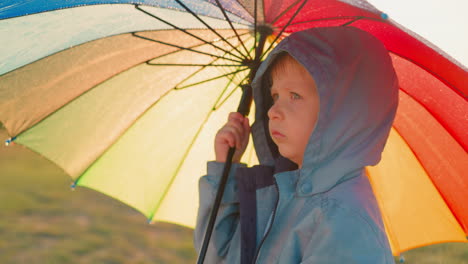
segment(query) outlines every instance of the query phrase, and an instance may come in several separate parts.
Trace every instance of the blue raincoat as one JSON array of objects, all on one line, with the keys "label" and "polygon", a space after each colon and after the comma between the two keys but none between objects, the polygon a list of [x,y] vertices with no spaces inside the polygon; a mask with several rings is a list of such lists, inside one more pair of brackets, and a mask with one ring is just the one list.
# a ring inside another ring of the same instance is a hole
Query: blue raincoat
[{"label": "blue raincoat", "polygon": [[[279,44],[262,64],[252,84],[256,109],[256,120],[252,127],[253,139],[260,165],[249,168],[242,164],[236,164],[232,167],[206,258],[205,263],[314,263],[361,264],[394,263],[393,258],[376,200],[363,167],[376,165],[379,161],[394,118],[398,102],[398,83],[389,55],[383,44],[370,34],[352,27],[330,27],[310,29],[292,34]],[[268,133],[268,123],[267,112],[271,104],[269,88],[265,74],[275,57],[282,52],[287,52],[307,69],[316,82],[320,100],[320,108],[318,120],[307,144],[301,169],[279,154]],[[209,162],[207,175],[201,178],[199,183],[200,201],[197,221],[194,237],[196,250],[200,249],[223,167],[223,163]]]}]

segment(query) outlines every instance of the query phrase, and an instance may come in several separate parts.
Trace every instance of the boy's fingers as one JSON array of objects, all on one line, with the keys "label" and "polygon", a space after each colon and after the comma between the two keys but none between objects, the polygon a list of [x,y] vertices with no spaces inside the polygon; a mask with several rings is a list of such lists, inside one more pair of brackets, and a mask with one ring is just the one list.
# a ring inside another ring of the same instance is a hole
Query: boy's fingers
[{"label": "boy's fingers", "polygon": [[235,144],[235,137],[228,131],[224,131],[220,133],[220,142],[224,142],[223,143],[228,145],[229,147],[233,147]]},{"label": "boy's fingers", "polygon": [[245,121],[245,119],[248,117],[245,117],[239,113],[237,112],[233,112],[235,113],[231,113],[228,118],[228,122],[234,122],[238,123],[242,125]]},{"label": "boy's fingers", "polygon": [[232,131],[229,131],[229,133],[231,137],[232,140],[233,138],[233,141],[231,145],[230,143],[230,147],[240,148],[241,140],[240,135],[234,131],[230,130]]},{"label": "boy's fingers", "polygon": [[227,139],[229,147],[234,147],[235,145],[235,140],[232,136],[232,134],[230,138],[229,136]]},{"label": "boy's fingers", "polygon": [[231,128],[235,129],[236,133],[237,133],[242,136],[243,136],[245,132],[244,133],[245,128],[244,128],[243,124],[236,121],[232,121],[227,124],[228,127],[233,127]]},{"label": "boy's fingers", "polygon": [[244,118],[245,117],[241,114],[237,112],[231,112],[228,117],[228,120],[234,119],[239,121],[242,122]]},{"label": "boy's fingers", "polygon": [[219,131],[229,133],[231,138],[236,142],[229,142],[230,147],[234,147],[241,149],[245,143],[246,137],[248,138],[250,132],[250,128],[248,119],[237,112],[231,112],[228,117],[228,121],[224,127]]},{"label": "boy's fingers", "polygon": [[225,126],[234,126],[241,135],[243,135],[244,131],[244,117],[240,117],[243,119],[241,120],[240,120],[236,117],[234,117],[230,116],[228,120],[228,121]]},{"label": "boy's fingers", "polygon": [[241,136],[240,135],[235,129],[235,128],[227,126],[221,131],[220,132],[221,137],[227,142],[230,147],[235,147],[239,148],[241,140]]}]

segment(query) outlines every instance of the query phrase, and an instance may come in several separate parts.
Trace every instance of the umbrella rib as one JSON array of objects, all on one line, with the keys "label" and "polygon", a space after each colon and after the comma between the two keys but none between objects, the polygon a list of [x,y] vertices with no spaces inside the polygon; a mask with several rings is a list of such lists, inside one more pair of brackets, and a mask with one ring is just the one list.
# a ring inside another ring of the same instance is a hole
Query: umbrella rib
[{"label": "umbrella rib", "polygon": [[159,208],[162,202],[162,200],[167,194],[181,168],[196,140],[203,129],[206,123],[208,122],[209,118],[213,112],[214,111],[209,111],[208,115],[207,115],[192,139],[182,158],[177,167],[171,178],[170,182],[167,185],[163,193],[156,204],[149,217],[149,221],[153,221],[152,220],[156,212]]},{"label": "umbrella rib", "polygon": [[241,63],[243,61],[240,61],[224,57],[219,56],[217,55],[204,52],[195,50],[177,45],[161,41],[152,39],[138,35],[134,32],[132,32],[132,35],[136,37],[150,41],[151,41],[165,45],[182,49],[209,56],[229,60],[235,62]]},{"label": "umbrella rib", "polygon": [[[214,44],[203,39],[189,32],[184,29],[179,27],[148,12],[140,8],[139,5],[135,5],[135,8],[140,11],[174,28],[175,29],[179,30],[195,38],[220,50],[233,56],[239,58],[237,59],[243,60],[243,58],[228,51],[218,46],[214,45]],[[236,35],[238,35],[237,32],[235,30]],[[239,40],[240,40],[239,36],[238,36]]]},{"label": "umbrella rib", "polygon": [[[153,60],[169,55],[176,53],[181,51],[179,50],[175,50],[177,51],[173,51],[163,54],[162,54],[147,61],[149,61]],[[197,44],[189,47],[192,48],[197,48],[202,46],[206,44],[201,43],[203,44]],[[244,33],[239,36],[243,36],[249,34],[248,32],[246,33]],[[234,38],[234,36],[233,36],[226,38],[229,39]],[[211,42],[216,42],[220,40],[215,40]]]},{"label": "umbrella rib", "polygon": [[[205,69],[207,65],[206,65],[204,66],[203,66],[191,74],[186,77],[177,84],[174,87],[174,89],[191,78],[200,72],[204,69]],[[210,65],[216,61],[216,59],[214,60],[208,64],[209,66]]]},{"label": "umbrella rib", "polygon": [[[170,181],[167,185],[163,193],[160,197],[157,203],[151,213],[149,217],[149,221],[153,221],[152,220],[156,212],[159,208],[162,202],[162,200],[167,194],[181,168],[188,156],[188,155],[194,144],[199,135],[208,121],[210,117],[214,111],[214,109],[210,111],[209,112],[202,123],[192,139],[182,158],[177,167],[173,175],[172,176]],[[237,89],[232,89],[235,90]]]},{"label": "umbrella rib", "polygon": [[231,21],[227,15],[220,2],[218,1],[220,0],[216,0],[216,2],[218,6],[223,14],[225,18],[228,22],[230,26],[234,32],[237,37],[239,41],[242,45],[246,53],[246,57],[248,56],[249,59],[252,59],[248,50],[241,39],[234,27]]},{"label": "umbrella rib", "polygon": [[356,17],[356,18],[341,25],[339,26],[348,26],[353,23],[357,21],[363,19],[361,18],[365,18],[363,16],[360,16]]},{"label": "umbrella rib", "polygon": [[178,90],[185,89],[189,87],[190,87],[204,83],[208,82],[225,77],[231,75],[244,71],[249,69],[248,66],[247,68],[241,69],[225,74],[208,79],[198,82],[183,86],[179,87],[176,87],[173,89]]},{"label": "umbrella rib", "polygon": [[[230,84],[233,82],[235,76],[234,74],[226,86],[223,91],[220,95],[216,101],[213,106],[213,110],[217,110],[217,107],[218,103],[221,99],[224,94],[227,90]],[[248,75],[242,79],[238,84],[239,85],[243,83],[249,76]],[[232,95],[230,94],[226,97],[228,98]],[[252,46],[251,51],[255,48],[253,47]],[[219,105],[221,106],[224,102],[224,101]]]},{"label": "umbrella rib", "polygon": [[[226,98],[218,105],[215,104],[214,108],[212,109],[215,110],[216,110],[220,108],[234,93],[237,89],[239,87],[235,88],[226,96]],[[240,84],[241,84],[249,77],[248,75],[244,77],[239,83]],[[221,98],[220,96],[219,100]]]},{"label": "umbrella rib", "polygon": [[[218,60],[218,58],[211,61],[211,62],[205,65],[202,65],[202,67],[193,73],[186,77],[184,79],[174,86],[175,87],[177,87],[191,78],[208,66],[212,65],[214,62]],[[241,64],[239,65],[237,66],[239,66],[243,65]]]},{"label": "umbrella rib", "polygon": [[[37,59],[30,62],[29,64],[36,62],[42,59],[50,57],[61,52],[62,51],[56,51],[44,57],[40,58]],[[18,66],[20,67],[11,70],[7,72],[0,74],[0,77],[2,77],[7,74],[11,72],[24,67],[28,65],[27,63],[26,65]],[[198,47],[203,45],[205,44],[198,44],[200,45],[195,45],[191,47]],[[249,34],[248,32],[247,33],[243,33],[239,36],[243,36]],[[93,41],[88,41],[81,44],[79,45],[81,45],[88,43]],[[173,53],[174,52],[169,52],[169,53],[161,55],[162,56]],[[232,36],[230,37],[226,38],[229,39],[233,38],[233,36]],[[140,31],[143,32],[145,31]],[[215,42],[217,41],[212,41]],[[178,51],[173,51],[176,52]],[[127,34],[126,32],[125,34]]]},{"label": "umbrella rib", "polygon": [[[173,89],[169,89],[163,93],[161,96],[148,107],[137,117],[124,129],[123,128],[122,132],[115,140],[111,145],[112,145],[116,142],[124,135],[126,131],[132,127],[138,120],[144,116],[146,112],[157,104],[159,103],[159,101],[166,97]],[[105,150],[93,161],[91,163],[74,181],[72,185],[72,187],[73,187],[77,186],[79,182],[89,169],[101,159],[110,148],[110,147]],[[92,89],[90,89],[85,92],[88,92]],[[93,87],[93,88],[97,86],[97,85]]]},{"label": "umbrella rib", "polygon": [[[236,1],[242,8],[250,17],[251,19],[252,17],[252,16],[242,2],[240,2],[237,0]],[[232,12],[230,12],[230,13],[236,15]],[[239,17],[241,17],[240,15]]]},{"label": "umbrella rib", "polygon": [[269,51],[273,46],[276,41],[277,41],[284,31],[291,23],[297,15],[302,9],[307,1],[308,0],[304,0],[303,2],[295,12],[293,16],[290,19],[286,25],[282,28],[280,32],[276,37],[271,43],[267,49],[262,55],[260,59],[260,60],[263,59],[264,55],[268,53]]},{"label": "umbrella rib", "polygon": [[237,2],[247,14],[251,16],[252,19],[252,16],[249,11],[243,3],[238,0],[235,0],[235,2]]},{"label": "umbrella rib", "polygon": [[280,17],[284,15],[284,14],[290,10],[302,0],[298,0],[294,2],[290,5],[290,6],[281,12],[270,24],[275,24]]},{"label": "umbrella rib", "polygon": [[214,111],[216,110],[216,106],[221,99],[224,94],[233,81],[235,77],[235,75],[231,75],[233,76],[230,79],[229,77],[229,82],[228,82],[220,95],[216,100],[212,108],[213,112]]},{"label": "umbrella rib", "polygon": [[[177,51],[170,52],[154,58],[146,62],[147,65],[154,66],[200,66],[207,67],[212,66],[221,67],[219,66],[226,67],[237,67],[241,65],[243,64],[217,64],[211,65],[214,61],[218,60],[218,58],[214,60],[208,64],[179,64],[173,63],[175,64],[168,63],[164,64],[152,63],[150,61],[178,52],[179,52],[179,50]],[[191,48],[199,47],[204,45],[206,44],[198,44],[200,45],[191,46]],[[247,34],[249,33],[244,33],[239,36],[243,36]],[[234,39],[234,36],[229,37]]]},{"label": "umbrella rib", "polygon": [[[226,43],[233,48],[240,54],[242,54],[233,44],[228,41],[215,30],[204,21],[195,13],[189,8],[185,5],[179,0],[174,0],[178,3],[198,20],[202,23],[210,30],[219,37]],[[246,59],[246,57],[243,58]]]},{"label": "umbrella rib", "polygon": [[[35,125],[43,120],[49,116],[50,116],[58,111],[64,107],[65,107],[66,104],[61,106],[47,115],[42,118],[32,125],[31,127]],[[100,83],[96,84],[94,86],[80,94],[78,96],[67,102],[67,104],[77,99],[90,91],[94,88],[98,86]],[[163,54],[152,59],[151,60],[157,59],[180,51],[178,49],[177,51],[173,51]],[[194,45],[190,47],[192,48],[199,47],[204,45],[206,44],[197,44],[199,45]],[[23,131],[22,131],[15,136],[17,137],[23,134],[23,132],[27,131],[27,129]],[[244,33],[240,35],[242,36],[247,34],[249,33]],[[103,82],[108,80],[107,79],[103,81]],[[148,62],[145,63],[148,64]],[[234,37],[229,37],[232,38]]]},{"label": "umbrella rib", "polygon": [[[159,200],[156,204],[149,217],[149,221],[152,221],[154,216],[161,205],[162,201],[162,199],[166,196],[174,181],[182,166],[187,158],[189,153],[198,137],[208,121],[211,115],[214,111],[216,109],[212,109],[207,115],[198,129],[189,145],[185,151],[184,155],[180,161],[179,164],[173,174],[169,183],[166,187],[163,194],[160,196]],[[232,90],[234,91],[238,88],[236,88]],[[231,92],[229,96],[228,97],[233,93]],[[246,79],[245,77],[244,80]]]},{"label": "umbrella rib", "polygon": [[[214,106],[213,105],[213,110],[218,110],[216,109],[222,106],[227,99],[231,96],[233,92],[230,93],[219,105],[218,104],[219,101],[222,97],[223,94],[224,96],[224,92],[227,90],[228,86],[226,86],[226,88],[217,100]],[[250,73],[249,75],[247,75],[237,84],[238,86],[242,84],[246,79],[250,77]],[[249,53],[255,49],[255,48],[256,47],[252,46],[250,51]],[[231,77],[231,83],[234,78],[234,75],[232,79]],[[235,90],[234,88],[233,91]],[[218,107],[216,106],[218,105]]]},{"label": "umbrella rib", "polygon": [[[74,181],[72,185],[73,187],[77,186],[82,177],[94,164],[98,162],[98,160],[109,150],[107,149],[106,149],[81,173]],[[144,111],[125,129],[122,131],[125,131],[129,128],[138,120],[150,109],[155,105],[162,99],[170,93],[173,89],[168,89],[165,93],[160,96],[160,98],[153,103]],[[93,90],[93,88],[97,87],[99,85],[95,85],[77,97],[72,100],[74,100]],[[63,108],[66,105],[64,105],[53,112],[44,118],[48,117],[49,116]],[[165,56],[179,51],[175,51],[162,55]],[[201,44],[199,45],[191,46],[193,47],[198,47],[205,44]],[[114,143],[119,140],[120,136],[114,141]],[[218,59],[214,59],[211,63],[212,63]],[[23,133],[19,133],[16,137],[22,134]],[[247,69],[244,69],[240,71],[243,71]],[[121,136],[122,134],[126,132],[122,132]],[[136,35],[136,37],[140,37],[138,36]],[[145,63],[148,64],[148,62]]]},{"label": "umbrella rib", "polygon": [[[381,21],[383,20],[374,18],[362,16],[345,16],[341,17],[330,17],[318,19],[315,19],[303,21],[292,23],[291,26],[301,24],[318,21],[334,20],[341,19],[352,19],[354,20],[350,22],[354,22],[360,19],[372,20],[378,21],[379,22],[383,22]],[[358,17],[359,19],[357,19]],[[349,23],[348,21],[347,23]]]},{"label": "umbrella rib", "polygon": [[[246,18],[241,15],[239,15],[231,11],[227,10],[226,11],[226,12],[231,14],[232,15],[242,19],[247,22],[249,23],[246,24],[238,22],[237,23],[244,25],[250,25],[250,22],[248,20],[248,18]],[[252,16],[251,15],[248,11],[241,3],[236,0],[235,2],[237,2],[244,10],[245,11],[247,15]],[[210,5],[216,6],[215,4],[210,1],[208,1]],[[214,17],[217,19],[218,19],[218,17]],[[251,18],[253,17],[249,17]]]},{"label": "umbrella rib", "polygon": [[[73,183],[73,186],[77,186],[78,182],[82,179],[81,178],[85,173],[93,164],[97,162],[97,160],[101,157],[99,157],[89,165],[87,169],[76,178]],[[170,89],[164,93],[160,98],[151,105],[148,109],[154,106],[160,100],[166,96],[168,93],[174,89]],[[98,86],[99,85],[95,85],[95,86],[89,89],[75,98],[73,99],[75,100],[80,97],[89,92],[94,88]],[[63,108],[65,106],[62,106],[50,114],[48,116],[49,116]],[[165,56],[179,51],[175,51],[165,54],[161,56]],[[198,47],[203,45],[205,44],[202,44],[193,46],[191,47]],[[216,61],[218,59],[214,59],[210,64]],[[19,133],[17,136],[21,135],[23,133]],[[100,156],[104,155],[104,151]],[[199,70],[196,73],[202,70],[203,68]],[[147,65],[150,62],[146,62]],[[139,119],[139,116],[135,121]],[[246,32],[245,34],[241,34],[243,35],[247,34]],[[130,126],[134,124],[132,122],[132,124]],[[155,58],[151,59],[154,60]],[[184,79],[187,80],[188,78]],[[144,113],[143,111],[142,116]],[[190,75],[193,76],[193,75],[194,74]],[[155,57],[158,58],[160,57]]]}]

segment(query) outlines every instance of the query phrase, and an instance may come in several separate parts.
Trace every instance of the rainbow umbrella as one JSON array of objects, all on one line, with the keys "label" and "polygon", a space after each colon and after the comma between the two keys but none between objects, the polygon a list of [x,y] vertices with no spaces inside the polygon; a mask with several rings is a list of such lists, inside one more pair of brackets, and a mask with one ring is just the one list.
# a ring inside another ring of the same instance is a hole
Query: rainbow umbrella
[{"label": "rainbow umbrella", "polygon": [[[60,166],[73,180],[73,186],[84,186],[107,194],[139,210],[151,221],[165,221],[193,227],[198,204],[197,181],[205,170],[205,162],[214,158],[213,145],[214,134],[225,120],[228,112],[235,111],[241,93],[239,86],[248,82],[249,73],[259,65],[254,59],[262,38],[267,40],[260,59],[279,41],[292,32],[314,27],[333,26],[353,26],[369,32],[382,41],[390,52],[400,83],[400,102],[397,116],[381,161],[377,166],[366,168],[378,201],[394,255],[409,249],[430,244],[452,241],[466,242],[468,226],[468,167],[467,70],[436,47],[393,21],[367,2],[359,0],[274,1],[178,0],[153,1],[107,0],[40,0],[16,1],[8,0],[0,2],[0,119],[11,137],[5,142],[22,144]],[[251,145],[244,161],[252,165],[257,162]]]}]

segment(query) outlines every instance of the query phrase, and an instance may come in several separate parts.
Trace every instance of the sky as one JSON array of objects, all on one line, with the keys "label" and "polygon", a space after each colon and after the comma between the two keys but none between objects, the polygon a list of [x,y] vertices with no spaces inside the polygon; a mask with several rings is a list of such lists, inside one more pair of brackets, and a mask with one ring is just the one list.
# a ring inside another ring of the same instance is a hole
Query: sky
[{"label": "sky", "polygon": [[367,1],[386,14],[395,21],[421,36],[440,48],[468,68],[468,0],[369,0]]}]

